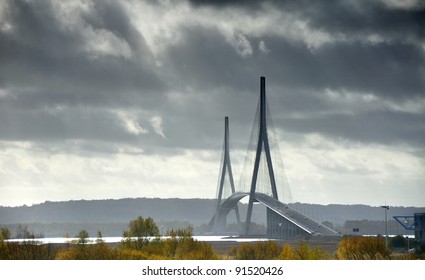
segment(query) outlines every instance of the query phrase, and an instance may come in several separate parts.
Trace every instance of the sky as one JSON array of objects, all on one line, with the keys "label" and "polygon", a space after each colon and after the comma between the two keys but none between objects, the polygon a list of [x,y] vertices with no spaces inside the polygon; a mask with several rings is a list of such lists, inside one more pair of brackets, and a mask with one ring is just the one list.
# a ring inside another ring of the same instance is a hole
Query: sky
[{"label": "sky", "polygon": [[322,204],[357,204],[425,207],[425,3],[419,0],[269,1],[47,1],[4,0],[0,2],[0,206],[31,205],[48,201],[115,199],[130,197],[193,198],[215,198],[224,136],[224,116],[229,116],[233,171],[237,185],[248,144],[258,102],[260,77],[265,76],[268,102],[286,173],[294,201]]}]

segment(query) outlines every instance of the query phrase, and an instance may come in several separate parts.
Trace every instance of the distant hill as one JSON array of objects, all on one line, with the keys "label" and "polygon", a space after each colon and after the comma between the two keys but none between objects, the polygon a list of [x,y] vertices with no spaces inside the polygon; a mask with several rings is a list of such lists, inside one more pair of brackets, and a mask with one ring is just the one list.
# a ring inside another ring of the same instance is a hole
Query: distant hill
[{"label": "distant hill", "polygon": [[108,200],[84,200],[57,202],[47,202],[31,206],[9,207],[0,207],[0,224],[19,223],[62,223],[119,222],[127,222],[139,216],[150,216],[157,220],[183,220],[190,221],[195,224],[208,222],[206,221],[212,217],[212,209],[214,209],[214,200],[210,199],[170,199],[148,198],[126,198],[128,199]]},{"label": "distant hill", "polygon": [[[127,199],[93,200],[83,200],[56,202],[47,202],[30,206],[8,207],[0,207],[0,225],[37,224],[39,229],[44,224],[65,224],[71,228],[83,225],[87,227],[91,224],[104,225],[100,228],[110,228],[111,234],[115,234],[125,228],[129,221],[139,216],[146,217],[150,216],[158,223],[170,224],[173,220],[197,226],[208,223],[213,216],[216,199],[170,199],[148,198],[125,198]],[[360,220],[383,221],[385,216],[384,209],[365,205],[325,205],[296,203],[290,205],[300,212],[320,222],[328,221],[336,227],[342,227],[346,221]],[[425,212],[425,208],[409,207],[391,207],[388,211],[388,220],[391,221],[393,215],[412,215],[419,212]],[[266,212],[264,206],[256,205],[253,214],[252,221],[259,224],[265,224]],[[246,216],[247,204],[240,204],[241,217]],[[229,224],[235,221],[234,214],[230,213],[228,220]]]}]

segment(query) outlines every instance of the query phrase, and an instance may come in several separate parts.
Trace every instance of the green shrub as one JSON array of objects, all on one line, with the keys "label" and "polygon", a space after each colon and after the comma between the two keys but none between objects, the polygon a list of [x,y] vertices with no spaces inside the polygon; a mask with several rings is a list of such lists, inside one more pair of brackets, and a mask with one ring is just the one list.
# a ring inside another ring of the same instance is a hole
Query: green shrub
[{"label": "green shrub", "polygon": [[47,260],[55,258],[56,251],[51,244],[45,244],[43,245],[39,243],[31,241],[27,242],[18,243],[14,242],[10,243],[1,241],[0,244],[0,259],[3,260]]}]

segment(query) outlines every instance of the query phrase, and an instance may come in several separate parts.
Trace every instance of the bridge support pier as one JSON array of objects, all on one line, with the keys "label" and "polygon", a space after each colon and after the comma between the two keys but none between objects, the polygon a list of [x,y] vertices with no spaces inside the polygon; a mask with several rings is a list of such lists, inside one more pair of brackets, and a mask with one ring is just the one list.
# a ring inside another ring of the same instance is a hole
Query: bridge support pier
[{"label": "bridge support pier", "polygon": [[261,154],[264,146],[264,150],[266,157],[270,180],[273,199],[274,198],[278,201],[278,197],[275,179],[269,144],[267,131],[266,114],[266,100],[265,81],[265,77],[260,77],[260,123],[259,136],[257,144],[256,154],[253,173],[250,192],[249,199],[246,221],[245,232],[246,235],[249,235],[253,206],[255,199],[254,197],[256,190],[257,179]]},{"label": "bridge support pier", "polygon": [[286,219],[269,208],[267,208],[267,238],[273,239],[296,240],[308,239],[310,235]]},{"label": "bridge support pier", "polygon": [[[214,233],[222,232],[226,232],[226,216],[222,217],[220,210],[224,188],[224,183],[226,175],[226,170],[229,177],[231,192],[233,194],[235,193],[235,189],[232,170],[230,158],[229,145],[229,119],[226,115],[225,120],[225,125],[224,148],[224,152],[223,150],[224,155],[222,165],[221,175],[219,188],[218,193],[216,211],[215,219],[213,229]],[[238,226],[240,229],[241,225],[239,211],[237,204],[234,209]]]}]

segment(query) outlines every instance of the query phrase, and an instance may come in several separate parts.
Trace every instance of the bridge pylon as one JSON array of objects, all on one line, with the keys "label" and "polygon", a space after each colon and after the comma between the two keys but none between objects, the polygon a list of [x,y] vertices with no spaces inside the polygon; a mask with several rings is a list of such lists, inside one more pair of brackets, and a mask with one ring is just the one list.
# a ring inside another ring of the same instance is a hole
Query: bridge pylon
[{"label": "bridge pylon", "polygon": [[[220,207],[221,207],[222,200],[226,199],[227,197],[223,199],[224,189],[225,185],[226,171],[227,171],[229,182],[230,182],[231,194],[235,194],[235,188],[232,169],[231,164],[230,156],[229,139],[229,119],[226,115],[225,120],[225,132],[224,136],[223,159],[221,169],[221,173],[218,190],[217,200],[216,211],[213,228],[214,233],[222,232],[226,232],[226,215],[221,215]],[[234,208],[235,213],[238,226],[239,230],[241,227],[240,216],[237,204]]]},{"label": "bridge pylon", "polygon": [[[246,218],[244,235],[249,237],[251,220],[254,202],[258,202],[267,208],[267,231],[266,235],[268,238],[292,240],[301,239],[306,239],[312,236],[329,236],[340,237],[339,233],[309,218],[293,209],[288,205],[279,200],[275,176],[270,148],[277,144],[274,138],[273,129],[268,129],[272,134],[268,134],[266,93],[265,86],[265,77],[260,77],[260,100],[250,140],[249,151],[251,146],[254,148],[255,156],[254,166],[251,179],[251,183],[249,191],[244,188],[245,183],[239,185],[244,187],[235,192],[229,152],[229,138],[228,117],[225,118],[225,136],[220,178],[218,189],[216,213],[209,223],[215,233],[222,233],[226,232],[226,217],[229,212],[233,210],[235,211],[238,224],[240,229],[240,222],[238,206],[239,201],[248,196],[249,200]],[[231,195],[224,195],[225,184],[226,178],[230,183]],[[279,172],[279,161],[276,162],[277,170]],[[271,122],[269,127],[273,128]],[[281,191],[280,196],[284,195]]]},{"label": "bridge pylon", "polygon": [[278,195],[276,186],[276,182],[274,172],[270,149],[268,137],[266,115],[266,98],[265,81],[265,77],[260,77],[260,105],[259,132],[256,151],[256,155],[255,159],[252,179],[250,191],[249,196],[249,200],[246,220],[245,229],[245,234],[249,235],[252,212],[253,208],[253,204],[255,201],[255,195],[260,161],[262,152],[264,151],[266,158],[268,171],[271,185],[272,197],[278,200]]}]

